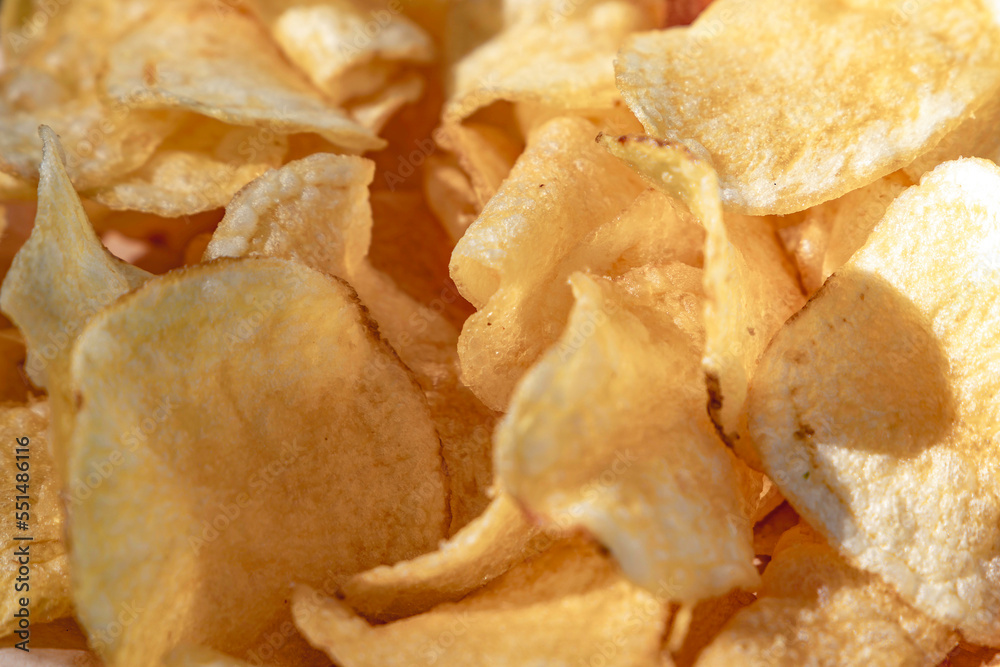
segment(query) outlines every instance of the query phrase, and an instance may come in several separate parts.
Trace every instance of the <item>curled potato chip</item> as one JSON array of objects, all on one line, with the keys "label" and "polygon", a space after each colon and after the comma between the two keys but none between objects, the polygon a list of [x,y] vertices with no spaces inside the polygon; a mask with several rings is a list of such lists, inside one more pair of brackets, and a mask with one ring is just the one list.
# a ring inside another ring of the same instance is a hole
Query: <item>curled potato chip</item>
[{"label": "curled potato chip", "polygon": [[61,147],[53,131],[44,126],[38,131],[44,143],[44,149],[38,197],[38,210],[31,235],[16,256],[0,290],[0,306],[23,333],[28,349],[27,374],[37,386],[47,388],[50,369],[65,364],[71,344],[85,323],[100,309],[148,278],[148,274],[113,257],[101,244],[66,173]]},{"label": "curled potato chip", "polygon": [[381,566],[354,576],[345,583],[343,590],[345,601],[356,610],[368,618],[382,621],[391,620],[424,612],[440,603],[456,601],[499,576],[524,557],[526,548],[535,531],[514,500],[502,491],[498,491],[486,510],[433,552],[389,566]]},{"label": "curled potato chip", "polygon": [[594,547],[578,540],[559,543],[537,557],[521,563],[483,589],[456,603],[445,603],[421,615],[379,626],[371,626],[337,599],[321,597],[307,587],[295,587],[293,609],[297,626],[310,642],[344,667],[410,665],[422,661],[446,666],[518,664],[576,665],[604,659],[620,665],[655,665],[667,611],[663,602],[624,579],[611,562]]},{"label": "curled potato chip", "polygon": [[[288,586],[292,581],[329,586],[358,571],[432,550],[448,528],[447,497],[439,441],[419,387],[365,314],[348,285],[294,262],[272,259],[249,259],[189,268],[152,281],[92,319],[73,347],[72,386],[77,408],[72,433],[69,490],[75,603],[95,649],[112,665],[151,664],[180,642],[202,645],[240,657],[250,657],[263,637],[289,623]],[[308,664],[300,641],[288,636],[273,664]],[[289,524],[290,508],[313,519]],[[258,392],[232,391],[243,386],[261,386]],[[186,594],[163,596],[164,586]],[[128,624],[118,617],[132,608]],[[218,332],[208,339],[195,332]]]},{"label": "curled potato chip", "polygon": [[[701,315],[700,270],[676,263],[623,276],[619,284],[577,273],[570,278],[576,302],[562,337],[521,380],[496,435],[495,466],[502,485],[532,511],[561,526],[584,526],[608,547],[630,579],[650,591],[665,590],[670,599],[690,604],[756,583],[758,575],[753,565],[750,505],[761,489],[719,440],[705,410],[706,395],[699,365],[700,341],[683,328],[683,321]],[[648,273],[661,273],[662,283],[649,280]]]},{"label": "curled potato chip", "polygon": [[109,56],[109,66],[104,82],[110,97],[141,109],[179,109],[197,112],[227,123],[268,128],[275,133],[315,132],[344,149],[360,151],[381,148],[385,143],[328,102],[284,60],[263,27],[252,18],[238,11],[219,12],[218,4],[210,0],[180,0],[159,6],[149,17],[114,45]]},{"label": "curled potato chip", "polygon": [[367,258],[372,232],[372,217],[367,188],[373,176],[373,163],[359,157],[318,154],[264,174],[241,191],[228,208],[205,253],[205,261],[221,257],[273,257],[292,258],[351,283],[378,323],[380,330],[403,360],[415,373],[427,397],[439,433],[452,486],[452,533],[481,513],[488,503],[486,492],[491,482],[490,435],[495,418],[459,380],[456,332],[438,310],[419,304],[396,286],[387,276],[373,269]]},{"label": "curled potato chip", "polygon": [[149,160],[137,170],[89,194],[93,199],[112,209],[140,211],[167,217],[190,215],[225,206],[239,189],[268,169],[279,166],[287,149],[287,139],[266,127],[234,127],[199,116],[192,116],[171,136],[166,138]]},{"label": "curled potato chip", "polygon": [[372,95],[353,101],[347,105],[346,109],[354,120],[374,133],[380,132],[392,116],[401,108],[420,99],[424,91],[423,79],[417,73],[412,73],[388,85]]},{"label": "curled potato chip", "polygon": [[890,587],[876,577],[852,568],[805,525],[788,531],[779,542],[774,559],[763,574],[763,584],[757,601],[737,613],[703,652],[696,663],[698,667],[728,667],[739,664],[797,667],[804,664],[837,666],[898,665],[934,665],[942,661],[958,638],[948,628],[924,616],[901,600]]},{"label": "curled potato chip", "polygon": [[[0,577],[3,593],[0,597],[0,637],[24,629],[15,615],[21,608],[21,599],[27,598],[30,624],[41,624],[68,616],[72,611],[67,551],[63,539],[63,513],[58,494],[59,488],[48,447],[48,406],[44,403],[37,403],[30,406],[0,407],[0,463],[4,505],[10,509],[0,516],[0,532],[3,536],[3,559],[5,563]],[[18,479],[19,471],[18,464],[27,461],[28,482]],[[15,513],[16,507],[23,507],[22,499],[28,495],[28,510]],[[25,527],[20,525],[21,513],[27,516]],[[19,539],[30,535],[30,541]]]},{"label": "curled potato chip", "polygon": [[1000,322],[997,294],[999,272],[1000,168],[985,159],[965,159],[942,164],[894,200],[864,246],[776,336],[757,370],[749,396],[750,433],[766,470],[798,512],[856,566],[881,576],[910,604],[977,643],[1000,646],[1000,587],[993,563],[1000,557],[1000,513],[993,470],[999,434],[996,335]]},{"label": "curled potato chip", "polygon": [[723,439],[742,457],[758,468],[753,449],[747,443],[744,406],[748,382],[768,342],[785,320],[801,306],[804,299],[775,232],[768,220],[737,215],[723,215],[716,174],[710,166],[682,146],[636,136],[613,137],[602,134],[597,140],[613,154],[620,157],[659,189],[685,203],[706,228],[704,285],[706,341],[703,365],[710,398],[709,412]]},{"label": "curled potato chip", "polygon": [[435,132],[436,142],[444,149],[455,155],[461,168],[468,175],[470,184],[475,195],[476,210],[481,210],[497,191],[509,173],[523,147],[505,132],[496,126],[472,122],[444,125]]},{"label": "curled potato chip", "polygon": [[526,2],[510,0],[503,3],[503,28],[490,39],[465,55],[455,66],[452,89],[443,112],[446,122],[456,122],[497,101],[530,102],[561,109],[611,108],[618,95],[614,81],[613,57],[626,36],[632,32],[657,27],[662,19],[662,4],[642,0],[580,0],[572,2],[553,0]]},{"label": "curled potato chip", "polygon": [[[617,82],[623,96],[648,133],[659,139],[678,141],[711,163],[718,173],[725,207],[747,214],[791,213],[846,194],[906,165],[931,148],[978,109],[1000,87],[1000,30],[989,11],[979,0],[936,0],[906,4],[890,0],[830,4],[824,0],[789,3],[777,0],[750,5],[740,0],[715,0],[690,27],[636,35],[626,42],[616,60]],[[774,105],[774,99],[787,100],[788,104]],[[879,68],[871,63],[891,63]]]},{"label": "curled potato chip", "polygon": [[433,155],[428,158],[424,170],[423,189],[428,205],[449,235],[453,243],[457,243],[477,217],[479,210],[476,204],[477,199],[469,177],[459,165],[454,157]]},{"label": "curled potato chip", "polygon": [[380,8],[376,2],[354,2],[347,0],[320,3],[306,0],[254,0],[253,4],[269,26],[275,39],[292,62],[307,73],[312,82],[336,103],[375,93],[402,63],[427,63],[435,52],[430,38],[416,25],[400,13],[398,4]]},{"label": "curled potato chip", "polygon": [[[594,229],[618,215],[643,189],[640,179],[593,143],[597,129],[584,119],[565,117],[547,123],[532,138],[503,185],[456,246],[451,259],[451,275],[463,296],[479,310],[465,322],[459,344],[464,380],[487,406],[503,411],[517,380],[550,344],[558,338],[573,301],[564,281],[573,270],[590,267],[565,266],[563,261]],[[601,188],[592,186],[599,178]]]}]

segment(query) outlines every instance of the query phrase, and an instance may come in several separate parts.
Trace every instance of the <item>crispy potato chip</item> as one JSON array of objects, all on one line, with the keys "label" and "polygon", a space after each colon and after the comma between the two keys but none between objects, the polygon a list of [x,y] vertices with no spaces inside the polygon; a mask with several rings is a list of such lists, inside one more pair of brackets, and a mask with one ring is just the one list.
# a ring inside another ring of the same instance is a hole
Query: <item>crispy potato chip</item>
[{"label": "crispy potato chip", "polygon": [[780,506],[756,523],[754,527],[754,550],[762,564],[766,564],[773,555],[775,546],[782,535],[799,523],[799,516],[787,502],[783,502]]},{"label": "crispy potato chip", "polygon": [[158,6],[153,14],[111,48],[105,83],[109,95],[118,101],[129,100],[136,108],[189,110],[232,124],[266,128],[275,133],[315,132],[344,149],[357,151],[380,148],[384,143],[321,96],[286,62],[261,25],[239,11],[220,12],[214,0],[175,0]]},{"label": "crispy potato chip", "polygon": [[539,556],[518,565],[485,588],[456,603],[443,604],[422,615],[379,626],[371,626],[339,600],[321,597],[307,587],[296,587],[292,604],[297,626],[310,641],[343,667],[380,667],[412,665],[419,661],[448,666],[528,664],[569,666],[599,661],[604,665],[655,665],[667,607],[648,593],[626,581],[610,561],[593,546],[573,541],[560,543]]},{"label": "crispy potato chip", "polygon": [[433,58],[434,50],[430,38],[417,26],[400,13],[401,3],[394,3],[386,7],[379,7],[377,2],[368,1],[334,0],[330,2],[317,2],[313,0],[253,0],[253,4],[270,28],[275,39],[292,62],[304,71],[315,85],[337,103],[375,93],[403,63],[427,63]]},{"label": "crispy potato chip", "polygon": [[486,492],[491,482],[490,435],[496,417],[459,380],[456,331],[440,313],[440,309],[422,306],[397,287],[387,276],[373,269],[367,258],[372,232],[372,215],[366,186],[372,181],[373,163],[359,157],[318,154],[273,170],[248,185],[233,200],[206,251],[204,258],[261,256],[291,258],[350,282],[379,325],[380,331],[415,374],[428,399],[443,446],[443,454],[452,485],[452,533],[480,514],[488,503]]},{"label": "crispy potato chip", "polygon": [[[0,306],[23,333],[28,349],[27,374],[37,386],[47,388],[51,368],[61,366],[68,357],[70,345],[84,324],[101,308],[146,280],[150,275],[115,258],[101,245],[68,178],[59,142],[51,128],[42,127],[39,132],[45,145],[38,197],[38,211],[31,235],[16,256],[0,291]],[[61,457],[57,454],[57,466]]]},{"label": "crispy potato chip", "polygon": [[987,8],[977,0],[931,0],[914,4],[887,0],[830,4],[825,0],[767,0],[750,5],[740,0],[715,0],[691,27],[641,34],[627,40],[616,60],[617,85],[650,136],[682,143],[716,168],[726,208],[748,214],[792,213],[848,193],[906,165],[931,148],[978,109],[1000,87],[1000,30]]},{"label": "crispy potato chip", "polygon": [[[465,322],[459,344],[464,380],[485,404],[497,410],[504,410],[516,382],[561,332],[573,300],[565,281],[572,271],[591,267],[565,266],[562,260],[580,245],[594,229],[618,215],[644,189],[640,179],[593,143],[597,129],[584,119],[562,118],[550,122],[536,133],[504,183],[454,249],[451,262],[451,275],[463,296],[479,310]],[[592,186],[599,178],[601,188]]]},{"label": "crispy potato chip", "polygon": [[698,667],[730,667],[734,665],[761,665],[798,667],[805,664],[826,666],[911,665],[935,665],[945,657],[958,638],[949,629],[927,618],[899,599],[892,589],[876,577],[853,569],[807,527],[803,526],[787,532],[779,544],[774,559],[765,571],[759,599],[738,613],[703,652],[697,662]]},{"label": "crispy potato chip", "polygon": [[142,167],[107,186],[90,193],[91,198],[112,209],[147,212],[166,217],[190,215],[225,206],[239,189],[268,169],[279,166],[288,147],[286,138],[267,127],[234,127],[199,116],[192,116],[170,137],[166,138],[149,160]]},{"label": "crispy potato chip", "polygon": [[613,56],[628,34],[657,27],[662,19],[662,4],[645,0],[578,0],[570,3],[560,0],[531,1],[507,0],[503,5],[503,27],[501,31],[466,55],[455,65],[451,90],[443,112],[445,122],[456,122],[497,101],[530,102],[561,109],[611,108],[618,95],[614,81]]},{"label": "crispy potato chip", "polygon": [[1000,505],[996,501],[995,452],[999,435],[996,332],[1000,326],[997,290],[999,281],[1000,168],[985,159],[966,159],[942,164],[897,198],[869,237],[867,243],[775,337],[755,375],[748,403],[752,439],[766,470],[798,512],[857,567],[881,575],[910,604],[977,643],[1000,646],[1000,586],[994,564],[1000,556]]},{"label": "crispy potato chip", "polygon": [[354,120],[374,133],[379,133],[392,116],[404,106],[419,100],[424,91],[423,79],[416,73],[403,77],[370,96],[353,101],[347,105],[347,111]]},{"label": "crispy potato chip", "polygon": [[725,593],[737,586],[754,586],[758,576],[752,562],[751,503],[760,493],[745,467],[738,463],[719,440],[705,410],[706,394],[701,378],[699,342],[677,322],[701,314],[700,270],[677,263],[655,269],[666,279],[659,283],[646,279],[642,273],[623,276],[619,284],[578,273],[570,277],[576,302],[562,337],[522,379],[495,437],[495,466],[502,485],[533,511],[558,524],[584,526],[609,548],[628,578],[650,591],[666,588],[670,599],[689,604]]},{"label": "crispy potato chip", "polygon": [[387,621],[424,612],[440,603],[456,601],[493,580],[522,559],[535,531],[516,503],[504,492],[498,491],[486,510],[433,552],[389,566],[382,566],[353,576],[343,587],[344,598],[349,605],[369,619]]},{"label": "crispy potato chip", "polygon": [[913,183],[917,183],[922,175],[943,162],[964,157],[980,157],[989,159],[996,163],[1000,163],[1000,110],[1000,93],[994,93],[988,101],[954,130],[943,138],[940,143],[905,167],[903,171]]},{"label": "crispy potato chip", "polygon": [[480,211],[498,190],[524,148],[523,144],[499,128],[491,125],[470,122],[461,124],[456,123],[443,126],[436,131],[435,136],[438,145],[456,156],[460,167],[468,176],[475,198],[476,211]]},{"label": "crispy potato chip", "polygon": [[423,191],[428,205],[449,235],[453,243],[458,243],[468,228],[477,218],[479,210],[476,204],[477,199],[469,177],[458,164],[456,159],[450,156],[430,155],[424,168]]},{"label": "crispy potato chip", "polygon": [[[69,523],[73,546],[74,600],[94,647],[112,665],[151,664],[180,642],[202,645],[238,656],[250,656],[259,641],[289,621],[288,586],[294,580],[316,586],[380,564],[413,557],[434,548],[448,527],[447,499],[438,438],[417,383],[376,331],[349,286],[296,263],[272,259],[249,259],[189,268],[154,280],[93,318],[73,347],[72,385],[77,407],[72,434],[69,489],[73,494]],[[272,664],[311,664],[297,638],[288,637]],[[291,508],[311,521],[289,523]],[[164,597],[164,586],[185,594]],[[262,393],[233,390],[256,385]]]},{"label": "crispy potato chip", "polygon": [[[29,623],[38,625],[72,614],[68,561],[63,536],[63,514],[58,495],[59,491],[47,443],[48,409],[47,403],[37,403],[30,406],[0,407],[0,455],[3,504],[9,509],[0,516],[0,532],[3,536],[5,566],[0,577],[3,593],[0,597],[0,637],[24,629],[15,615],[21,608],[20,598],[28,598]],[[14,513],[16,508],[24,509],[23,504],[16,501],[25,494],[29,497],[27,511]],[[27,472],[29,482],[24,485],[18,475]],[[28,466],[19,473],[18,463],[27,460]],[[21,525],[22,514],[27,515],[27,528]],[[17,541],[23,535],[30,535],[31,541]],[[18,488],[19,483],[28,488],[26,492]],[[20,588],[26,581],[31,588]],[[18,457],[26,454],[30,459]],[[22,635],[18,641],[28,638]]]},{"label": "crispy potato chip", "polygon": [[597,140],[613,154],[619,156],[662,191],[684,202],[704,226],[707,233],[704,274],[706,343],[703,364],[710,397],[709,412],[723,439],[743,458],[758,468],[753,449],[747,444],[744,403],[749,380],[767,344],[783,322],[803,304],[804,298],[776,234],[768,220],[737,215],[723,215],[717,177],[710,166],[695,157],[685,147],[638,136],[613,137],[602,134]]}]

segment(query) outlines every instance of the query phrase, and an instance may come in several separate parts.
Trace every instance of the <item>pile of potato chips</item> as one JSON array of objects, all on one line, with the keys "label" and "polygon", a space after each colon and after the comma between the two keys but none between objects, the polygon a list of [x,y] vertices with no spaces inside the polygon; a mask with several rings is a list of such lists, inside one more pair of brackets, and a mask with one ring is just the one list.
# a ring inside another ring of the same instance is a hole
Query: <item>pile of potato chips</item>
[{"label": "pile of potato chips", "polygon": [[[4,0],[0,9],[0,494],[1,498],[0,664],[22,664],[15,610],[29,596],[33,665],[132,667],[506,665],[547,666],[1000,665],[1000,313],[1000,5],[992,0],[333,0]],[[32,441],[30,596],[17,590],[16,442]]]}]

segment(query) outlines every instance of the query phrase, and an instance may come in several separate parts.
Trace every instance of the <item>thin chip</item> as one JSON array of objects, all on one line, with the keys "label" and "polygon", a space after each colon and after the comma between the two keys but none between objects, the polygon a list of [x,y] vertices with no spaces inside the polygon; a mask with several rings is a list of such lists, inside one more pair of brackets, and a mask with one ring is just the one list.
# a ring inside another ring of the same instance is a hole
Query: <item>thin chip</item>
[{"label": "thin chip", "polygon": [[617,82],[623,96],[648,133],[658,139],[681,142],[717,169],[726,208],[748,214],[782,214],[797,211],[841,196],[905,166],[930,149],[973,114],[1000,87],[1000,30],[986,6],[977,0],[932,0],[904,5],[894,0],[836,3],[821,0],[766,0],[749,10],[741,0],[715,0],[690,27],[641,34],[627,40],[616,61]]},{"label": "thin chip", "polygon": [[320,596],[307,587],[296,587],[292,602],[297,627],[310,641],[343,667],[371,667],[402,666],[428,662],[444,666],[523,664],[574,665],[610,660],[619,665],[656,665],[660,639],[666,620],[666,605],[623,578],[614,565],[593,546],[571,541],[557,544],[541,555],[518,565],[480,591],[456,603],[441,604],[427,613],[385,625],[371,626],[339,600]]},{"label": "thin chip", "polygon": [[89,194],[92,198],[111,209],[147,212],[166,217],[175,217],[191,215],[225,206],[239,189],[268,169],[279,166],[288,147],[286,138],[266,127],[234,127],[200,116],[191,115],[172,136],[166,138],[144,165],[111,184]]},{"label": "thin chip", "polygon": [[747,444],[745,402],[747,386],[761,356],[775,332],[804,302],[804,297],[770,220],[732,214],[723,216],[717,177],[711,166],[696,157],[683,146],[639,136],[614,137],[602,134],[597,140],[612,153],[620,157],[657,188],[685,203],[705,228],[707,236],[704,273],[706,338],[703,365],[710,398],[709,413],[726,443],[755,468],[759,467],[754,450]]},{"label": "thin chip", "polygon": [[552,0],[525,2],[509,0],[503,3],[503,30],[462,58],[455,66],[452,90],[443,112],[446,122],[458,122],[497,101],[530,102],[560,109],[610,109],[618,95],[614,82],[613,57],[626,36],[633,32],[656,28],[662,20],[663,4],[641,0],[582,0],[571,2]]},{"label": "thin chip", "polygon": [[[90,321],[73,348],[72,385],[77,407],[72,435],[69,488],[74,494],[69,516],[75,603],[94,647],[110,665],[152,664],[181,642],[202,646],[248,658],[261,640],[289,623],[288,585],[297,580],[318,587],[374,566],[412,557],[433,549],[448,529],[447,494],[438,438],[418,384],[377,332],[348,285],[294,262],[271,259],[224,260],[152,280]],[[301,641],[290,635],[271,664],[310,664]],[[91,486],[88,477],[103,466],[114,471]],[[288,522],[290,508],[312,518],[307,522]],[[130,607],[137,610],[128,623],[118,620]],[[253,393],[237,390],[247,385],[261,388]],[[163,596],[165,587],[184,594]]]},{"label": "thin chip", "polygon": [[232,202],[206,251],[205,261],[221,257],[275,257],[292,258],[351,283],[394,349],[414,372],[427,397],[443,446],[443,453],[455,492],[452,496],[452,533],[480,514],[489,502],[486,494],[491,482],[490,435],[496,417],[459,380],[456,331],[437,308],[421,305],[396,286],[390,278],[373,268],[367,258],[372,232],[372,217],[367,187],[373,177],[373,163],[359,157],[318,154],[267,173],[243,189]]},{"label": "thin chip", "polygon": [[798,512],[856,566],[881,576],[910,604],[977,643],[1000,646],[1000,588],[993,563],[1000,557],[1000,505],[996,500],[995,451],[1000,425],[997,380],[1000,376],[995,333],[999,329],[1000,240],[1000,168],[985,159],[967,159],[943,163],[893,202],[865,245],[776,336],[755,375],[749,399],[750,431],[766,470]]},{"label": "thin chip", "polygon": [[[700,270],[675,262],[656,269],[666,280],[654,284],[653,308],[619,284],[578,273],[570,277],[576,302],[562,337],[522,379],[496,435],[495,466],[502,485],[533,512],[558,525],[585,527],[608,547],[630,580],[650,591],[663,590],[668,599],[688,604],[726,593],[734,587],[755,585],[758,575],[752,563],[751,503],[761,494],[759,485],[719,440],[705,410],[707,397],[699,365],[702,341],[694,339],[676,321],[688,318],[686,303],[695,314],[701,314]],[[642,281],[643,270],[637,275],[626,275],[620,282]]]},{"label": "thin chip", "polygon": [[238,11],[220,12],[214,0],[178,0],[158,6],[154,13],[112,47],[105,82],[109,96],[120,101],[130,100],[137,109],[179,109],[197,112],[227,123],[267,128],[276,133],[315,132],[344,149],[360,151],[381,148],[384,142],[329,103],[299,73],[287,63],[262,26],[253,18]]},{"label": "thin chip", "polygon": [[482,587],[523,559],[529,543],[536,532],[519,507],[506,493],[499,490],[485,511],[435,551],[391,566],[383,566],[355,575],[343,587],[345,602],[370,620],[387,621],[422,613],[441,603],[453,602]]},{"label": "thin chip", "polygon": [[942,661],[957,641],[956,635],[947,628],[927,618],[899,599],[890,587],[875,577],[852,568],[805,525],[785,533],[777,548],[775,557],[765,572],[758,600],[738,613],[701,655],[697,667],[730,667],[734,665],[767,665],[773,667],[798,667],[805,664],[866,667],[870,665],[934,665]]},{"label": "thin chip", "polygon": [[495,410],[504,410],[517,380],[560,335],[573,301],[565,282],[568,274],[582,266],[564,266],[563,260],[601,224],[612,220],[644,190],[641,180],[593,142],[598,130],[584,119],[568,118],[555,119],[536,132],[504,183],[454,249],[450,272],[463,296],[479,310],[464,323],[459,349],[464,379],[482,401]]}]

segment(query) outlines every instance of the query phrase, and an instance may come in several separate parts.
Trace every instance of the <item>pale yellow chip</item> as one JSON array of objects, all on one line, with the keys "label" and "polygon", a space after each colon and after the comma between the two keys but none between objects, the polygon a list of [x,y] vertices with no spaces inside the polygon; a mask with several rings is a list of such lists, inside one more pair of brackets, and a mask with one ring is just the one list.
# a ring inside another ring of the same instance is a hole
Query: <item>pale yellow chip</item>
[{"label": "pale yellow chip", "polygon": [[832,667],[882,665],[937,665],[957,642],[957,636],[946,627],[924,616],[898,598],[892,589],[876,577],[851,568],[838,554],[804,525],[786,533],[779,543],[775,557],[764,574],[759,599],[735,615],[697,660],[697,667],[730,667],[734,665],[767,665],[771,667],[798,667],[805,664]]},{"label": "pale yellow chip", "polygon": [[110,97],[140,109],[179,109],[197,112],[227,123],[267,128],[276,133],[315,132],[344,149],[359,151],[384,147],[384,142],[323,98],[302,75],[285,61],[265,30],[254,18],[237,11],[220,12],[218,3],[211,0],[176,0],[161,6],[111,48],[104,82]]},{"label": "pale yellow chip", "polygon": [[645,0],[581,0],[573,2],[558,0],[507,0],[503,5],[503,27],[497,34],[462,57],[454,66],[452,87],[443,111],[446,122],[456,122],[497,101],[530,102],[560,109],[611,108],[619,93],[615,88],[613,62],[616,51],[629,33],[656,28],[661,21],[662,4]]},{"label": "pale yellow chip", "polygon": [[367,188],[373,176],[373,163],[359,157],[318,154],[268,172],[242,190],[228,208],[205,253],[205,261],[221,257],[289,257],[350,282],[372,314],[384,336],[416,375],[429,401],[443,446],[443,452],[455,492],[452,496],[452,532],[480,514],[488,503],[486,492],[490,484],[490,435],[496,415],[484,407],[459,379],[456,331],[438,310],[419,304],[396,286],[389,277],[374,269],[367,259],[372,231],[372,217]]},{"label": "pale yellow chip", "polygon": [[[71,388],[77,405],[70,446],[69,487],[74,495],[69,514],[75,603],[94,647],[111,666],[151,664],[180,642],[202,645],[243,658],[290,619],[289,586],[294,580],[317,586],[328,580],[340,582],[353,573],[430,551],[447,531],[449,516],[439,440],[419,385],[378,333],[348,285],[297,263],[274,259],[246,259],[193,267],[155,279],[92,319],[73,347]],[[305,664],[302,642],[290,636],[271,664]],[[117,633],[107,631],[129,604],[143,610]],[[89,475],[103,467],[111,470],[93,485]]]},{"label": "pale yellow chip", "polygon": [[400,13],[399,4],[380,8],[376,2],[343,0],[322,3],[306,0],[252,0],[251,5],[257,9],[270,28],[275,39],[290,60],[307,74],[312,82],[333,100],[339,102],[376,93],[403,64],[428,63],[434,55],[433,45],[429,37],[416,25]]},{"label": "pale yellow chip", "polygon": [[1000,358],[995,340],[1000,324],[1000,198],[1000,168],[985,159],[966,159],[944,163],[897,198],[869,237],[866,244],[776,336],[755,375],[748,403],[752,438],[766,470],[795,508],[856,566],[882,576],[910,604],[979,644],[1000,645],[1000,585],[994,564],[1000,556],[1000,512],[995,474],[1000,416],[998,407]]},{"label": "pale yellow chip", "polygon": [[293,604],[296,625],[310,641],[343,667],[401,667],[428,663],[444,666],[536,664],[574,666],[594,660],[617,665],[655,665],[668,610],[663,602],[624,579],[611,561],[593,546],[576,541],[560,542],[543,554],[518,565],[485,588],[456,603],[443,604],[426,613],[385,625],[371,626],[339,600],[321,596],[307,587],[296,587]]},{"label": "pale yellow chip", "polygon": [[463,296],[479,310],[465,322],[459,344],[464,379],[482,401],[495,410],[504,410],[516,382],[547,347],[559,337],[573,301],[565,280],[571,272],[585,266],[564,266],[564,261],[598,226],[612,220],[644,190],[641,180],[593,142],[598,130],[584,119],[566,117],[553,120],[535,133],[507,179],[457,245],[451,259],[451,275]]},{"label": "pale yellow chip", "polygon": [[650,136],[683,143],[717,169],[726,208],[749,214],[790,213],[839,197],[909,164],[973,114],[1000,86],[1000,29],[986,6],[978,0],[930,0],[914,3],[885,0],[831,3],[826,0],[769,0],[748,4],[741,0],[715,0],[690,27],[639,34],[626,42],[616,60],[617,83],[624,97]]},{"label": "pale yellow chip", "polygon": [[96,312],[148,278],[148,274],[113,257],[101,244],[66,173],[61,146],[53,131],[45,126],[39,131],[45,144],[38,195],[38,210],[31,235],[15,257],[0,292],[0,306],[23,333],[28,350],[27,374],[36,385],[46,389],[51,368],[61,366],[67,358],[71,344],[83,326]]},{"label": "pale yellow chip", "polygon": [[166,138],[144,165],[107,186],[90,193],[93,199],[112,209],[147,212],[166,217],[186,216],[225,206],[239,189],[268,169],[279,166],[288,147],[286,137],[267,127],[233,127],[205,117],[191,115],[172,136]]},{"label": "pale yellow chip", "polygon": [[[719,439],[705,409],[707,398],[699,361],[702,342],[682,322],[702,314],[701,271],[676,262],[648,271],[637,270],[615,282],[578,273],[570,277],[576,302],[561,338],[521,380],[496,434],[495,465],[501,484],[530,510],[561,526],[583,526],[607,546],[630,579],[651,592],[662,588],[669,599],[689,604],[758,582],[758,574],[753,565],[751,505],[760,492],[748,470],[734,458]],[[650,274],[660,274],[661,281],[650,280]]]},{"label": "pale yellow chip", "polygon": [[[70,576],[66,545],[63,541],[63,512],[59,497],[59,486],[49,450],[47,433],[49,414],[47,403],[36,403],[30,406],[0,407],[0,461],[3,505],[8,509],[0,517],[0,532],[3,542],[0,606],[0,636],[21,632],[16,641],[31,640],[30,627],[71,615]],[[22,611],[21,599],[27,600],[26,613]]]},{"label": "pale yellow chip", "polygon": [[514,500],[503,491],[498,491],[486,510],[433,552],[390,566],[382,566],[356,575],[346,582],[343,588],[344,599],[349,605],[369,619],[381,621],[391,620],[424,612],[440,603],[456,601],[487,584],[523,558],[530,542],[536,532]]},{"label": "pale yellow chip", "polygon": [[477,198],[468,175],[458,164],[457,159],[451,156],[431,155],[427,160],[423,174],[423,191],[428,205],[449,235],[453,243],[457,243],[478,216]]},{"label": "pale yellow chip", "polygon": [[759,464],[747,442],[744,405],[748,383],[761,356],[775,332],[804,302],[804,297],[770,220],[733,214],[723,216],[717,176],[711,167],[682,146],[639,136],[614,137],[602,134],[597,140],[613,154],[620,157],[657,188],[685,203],[706,230],[704,286],[706,338],[703,365],[710,398],[709,412],[723,439],[756,468]]},{"label": "pale yellow chip", "polygon": [[903,171],[915,184],[921,176],[943,162],[964,157],[982,157],[1000,164],[1000,92],[994,92],[987,102],[955,129],[943,138],[938,144],[905,167]]}]

